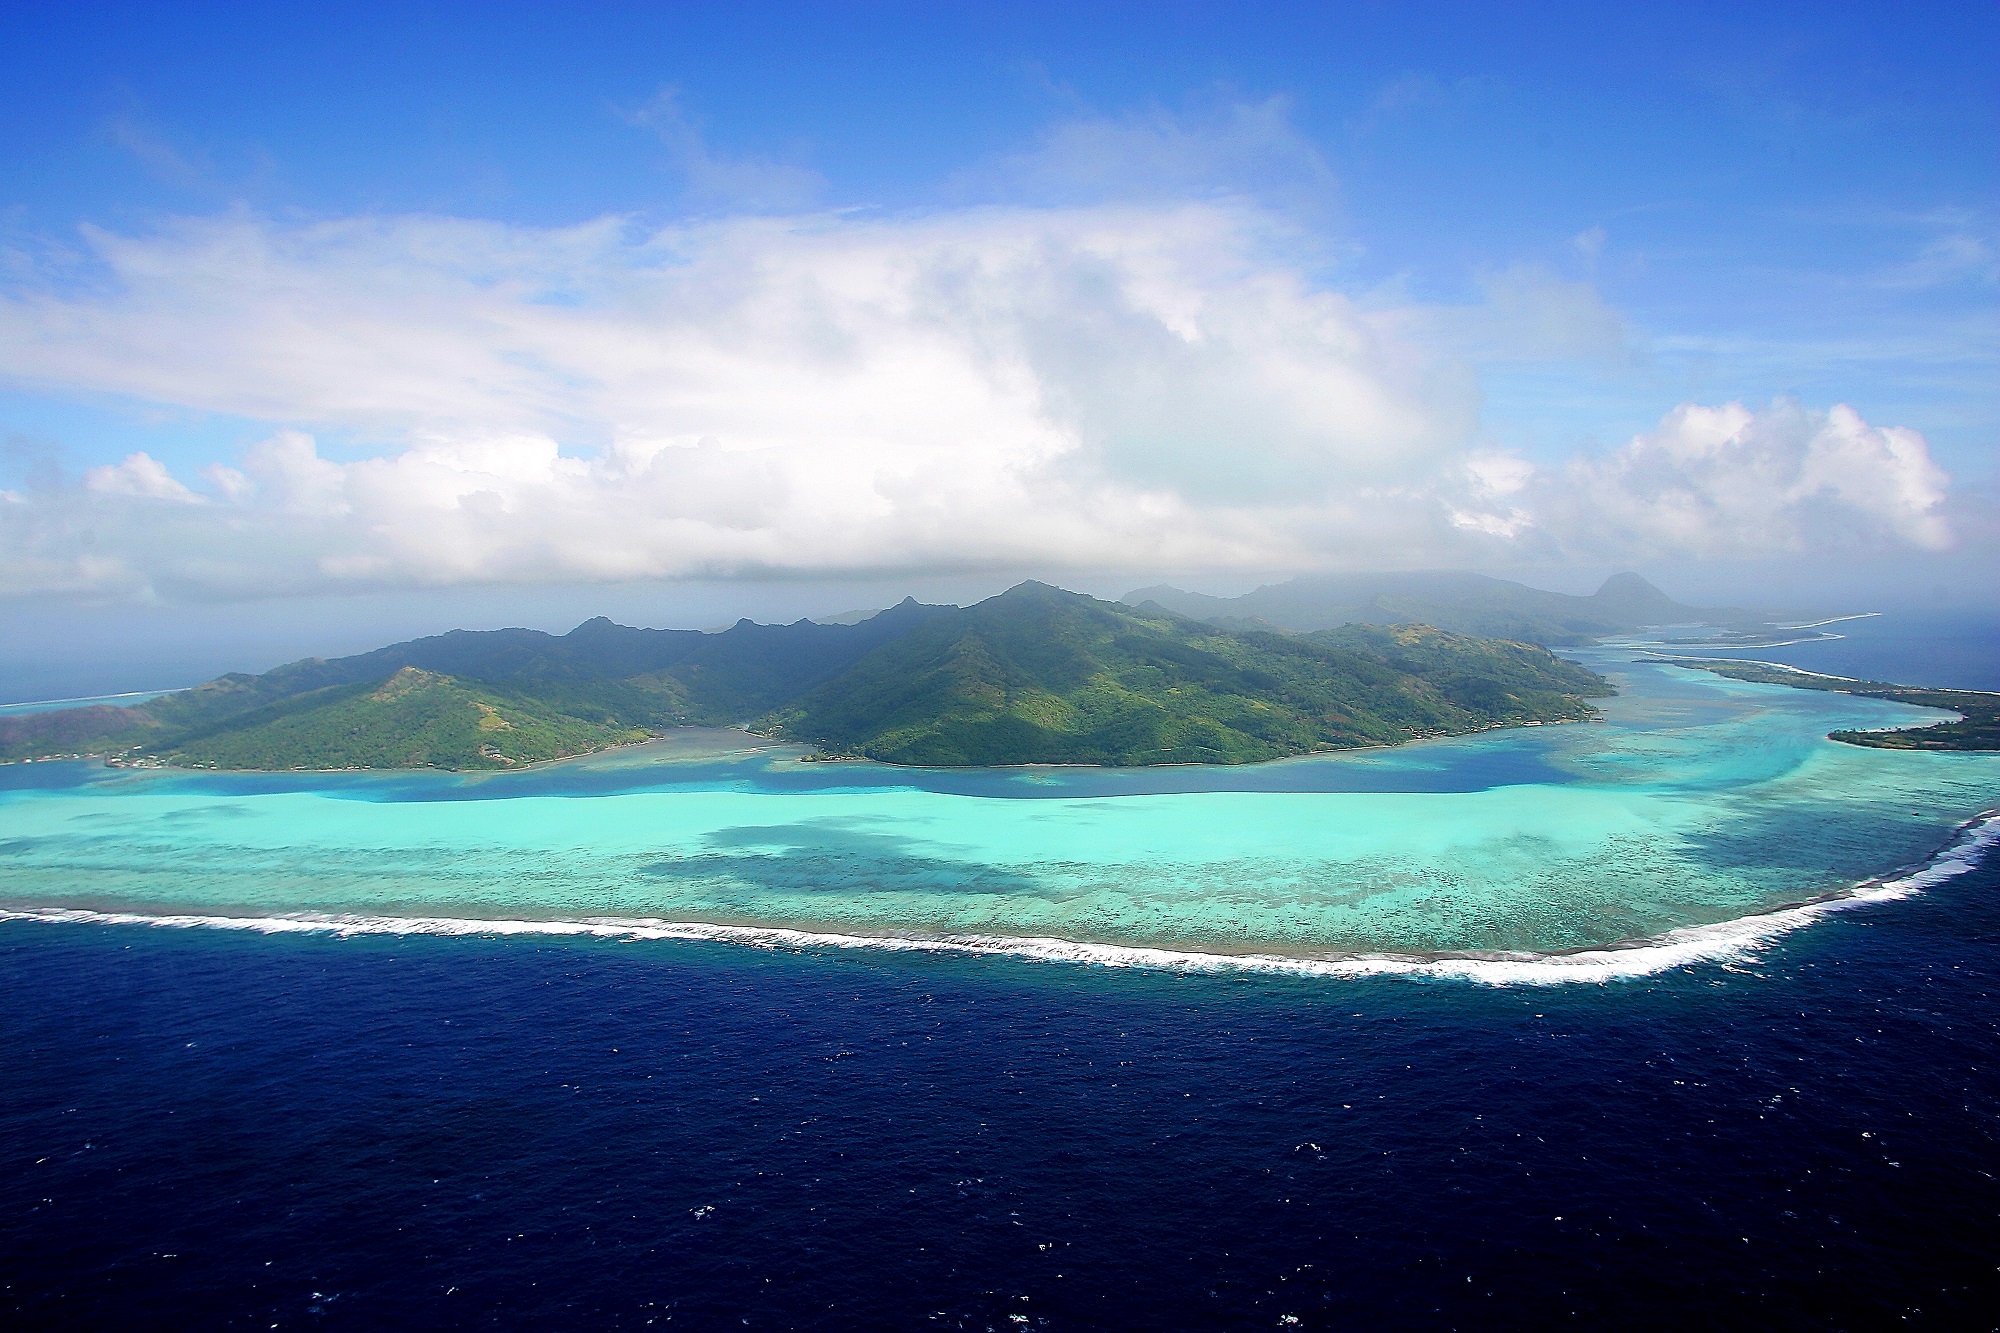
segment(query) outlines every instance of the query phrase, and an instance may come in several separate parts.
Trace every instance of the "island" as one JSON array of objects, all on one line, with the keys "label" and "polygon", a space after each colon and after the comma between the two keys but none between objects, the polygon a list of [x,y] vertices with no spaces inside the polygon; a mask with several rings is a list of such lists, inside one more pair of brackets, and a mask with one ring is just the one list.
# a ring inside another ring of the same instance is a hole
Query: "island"
[{"label": "island", "polygon": [[1830,740],[1871,748],[1940,751],[2000,751],[2000,693],[1914,687],[1821,674],[1776,664],[1718,659],[1667,659],[1674,665],[1702,670],[1740,681],[1850,694],[1960,713],[1960,720],[1915,727],[1875,730],[1837,730],[1828,734]]},{"label": "island", "polygon": [[233,674],[131,707],[101,705],[0,719],[0,761],[103,754],[115,763],[241,770],[428,768],[499,771],[641,741],[682,725],[738,725],[760,736],[814,747],[814,757],[929,766],[1235,764],[1518,726],[1587,721],[1612,687],[1600,676],[1537,645],[1465,635],[1423,624],[1349,625],[1307,633],[1216,627],[1155,606],[1117,604],[1032,581],[967,608],[904,603],[851,623],[764,625],[745,620],[720,633],[632,628],[596,618],[561,636],[529,630],[457,631],[336,660],[304,659],[259,675]]}]

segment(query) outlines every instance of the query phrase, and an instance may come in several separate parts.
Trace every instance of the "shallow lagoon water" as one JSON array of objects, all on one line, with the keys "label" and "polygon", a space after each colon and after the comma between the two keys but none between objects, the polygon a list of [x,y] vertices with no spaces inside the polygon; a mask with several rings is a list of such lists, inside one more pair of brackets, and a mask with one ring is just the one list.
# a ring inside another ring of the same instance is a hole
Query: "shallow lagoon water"
[{"label": "shallow lagoon water", "polygon": [[201,774],[48,763],[0,771],[0,908],[324,924],[350,929],[438,929],[612,921],[617,929],[718,925],[765,943],[787,930],[842,940],[969,941],[982,948],[1127,961],[1244,954],[1280,959],[1579,951],[1742,921],[1921,863],[2000,796],[2000,756],[1869,751],[1825,741],[1829,729],[1921,723],[1938,715],[1890,703],[1720,680],[1608,648],[1577,654],[1620,684],[1600,723],[1530,729],[1239,768],[932,770],[813,763],[739,733],[705,732],[520,774]]}]

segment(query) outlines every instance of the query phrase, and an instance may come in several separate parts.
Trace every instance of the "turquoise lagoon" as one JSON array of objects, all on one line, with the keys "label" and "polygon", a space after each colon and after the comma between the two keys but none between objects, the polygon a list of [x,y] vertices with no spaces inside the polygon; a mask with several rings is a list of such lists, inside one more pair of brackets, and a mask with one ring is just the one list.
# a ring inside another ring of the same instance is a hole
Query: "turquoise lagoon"
[{"label": "turquoise lagoon", "polygon": [[1599,723],[1527,729],[1239,768],[931,770],[819,763],[737,732],[691,732],[661,742],[517,774],[214,774],[51,763],[0,769],[0,905],[8,915],[337,930],[548,930],[1001,951],[1117,962],[1362,970],[1580,965],[1641,971],[1731,949],[1807,919],[1791,906],[1881,882],[1924,862],[2000,799],[2000,755],[1879,752],[1826,742],[1829,729],[1917,724],[1940,716],[1897,704],[1733,682],[1601,648],[1576,654],[1620,685]]}]

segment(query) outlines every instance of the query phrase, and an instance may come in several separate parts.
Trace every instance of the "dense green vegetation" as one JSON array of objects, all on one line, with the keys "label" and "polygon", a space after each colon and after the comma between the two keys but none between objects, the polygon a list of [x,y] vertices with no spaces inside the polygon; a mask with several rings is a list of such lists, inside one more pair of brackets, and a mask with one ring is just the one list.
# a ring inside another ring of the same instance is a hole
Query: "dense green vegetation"
[{"label": "dense green vegetation", "polygon": [[1963,719],[1924,726],[1881,731],[1838,730],[1828,734],[1832,740],[1870,748],[1946,751],[2000,750],[2000,694],[1975,691],[1911,688],[1883,682],[1853,680],[1751,663],[1722,660],[1687,660],[1674,663],[1743,681],[1857,695],[1960,713]]},{"label": "dense green vegetation", "polygon": [[[0,719],[0,761],[92,753],[235,768],[386,767],[414,763],[453,768],[499,767],[588,751],[683,724],[727,725],[753,719],[841,670],[860,656],[938,610],[910,600],[861,624],[764,626],[745,621],[722,633],[631,628],[598,617],[561,636],[531,630],[455,631],[336,660],[304,659],[258,675],[233,673],[133,708],[91,707]],[[466,732],[467,710],[434,690],[407,701],[373,696],[405,666],[450,679],[510,722],[501,737]]]},{"label": "dense green vegetation", "polygon": [[1526,645],[1490,643],[1416,626],[1335,637],[1226,632],[1162,612],[1145,612],[1030,583],[970,608],[933,617],[767,719],[766,734],[817,743],[833,753],[921,765],[1242,763],[1307,752],[1462,733],[1502,724],[1575,720],[1592,715],[1584,696],[1610,693],[1601,677]]},{"label": "dense green vegetation", "polygon": [[498,769],[590,751],[645,738],[644,729],[603,725],[559,712],[538,700],[405,666],[380,686],[333,685],[278,701],[180,736],[157,750],[170,761],[190,766],[228,768],[405,768]]},{"label": "dense green vegetation", "polygon": [[0,719],[0,760],[106,753],[131,762],[167,761],[196,767],[282,769],[421,767],[496,769],[586,752],[645,738],[647,729],[572,712],[550,702],[496,686],[464,682],[407,666],[383,682],[327,685],[269,699],[261,678],[225,678],[130,710],[100,706]]},{"label": "dense green vegetation", "polygon": [[634,629],[595,619],[560,637],[527,630],[459,631],[337,660],[305,659],[256,676],[235,674],[131,708],[90,707],[0,720],[0,759],[106,752],[124,760],[236,769],[503,768],[600,749],[685,724],[741,724],[840,754],[915,764],[1246,762],[1285,755],[1591,716],[1585,698],[1610,692],[1596,675],[1529,645],[1476,639],[1423,626],[1352,626],[1311,635],[1227,631],[1157,610],[1142,611],[1030,583],[968,609],[905,603],[856,624],[737,625],[721,633]]},{"label": "dense green vegetation", "polygon": [[1508,724],[1570,716],[1577,698],[1606,697],[1615,691],[1601,675],[1531,644],[1453,633],[1425,624],[1374,625],[1354,624],[1314,633],[1307,639],[1327,646],[1380,657],[1398,670],[1421,678],[1460,708]]}]

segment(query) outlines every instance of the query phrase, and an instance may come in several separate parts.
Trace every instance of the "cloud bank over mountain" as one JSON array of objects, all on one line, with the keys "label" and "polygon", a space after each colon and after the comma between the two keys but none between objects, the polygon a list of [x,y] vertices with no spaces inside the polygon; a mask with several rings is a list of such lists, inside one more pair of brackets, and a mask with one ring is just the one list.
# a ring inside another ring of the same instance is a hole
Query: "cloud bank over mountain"
[{"label": "cloud bank over mountain", "polygon": [[1486,306],[1453,310],[1342,292],[1286,215],[1242,198],[955,208],[897,217],[860,212],[727,216],[657,228],[619,216],[553,229],[413,215],[298,222],[238,211],[127,234],[89,227],[80,250],[16,256],[0,307],[0,376],[18,386],[269,422],[270,434],[243,453],[176,473],[144,451],[82,475],[0,492],[0,592],[225,597],[344,587],[1035,569],[1248,569],[1460,565],[1557,558],[1728,557],[1867,546],[1935,551],[1949,545],[1948,481],[1916,431],[1868,423],[1846,406],[1685,404],[1611,451],[1556,460],[1499,449],[1479,433],[1480,391],[1468,339],[1563,357],[1628,335],[1587,286],[1522,269],[1493,282]]}]

